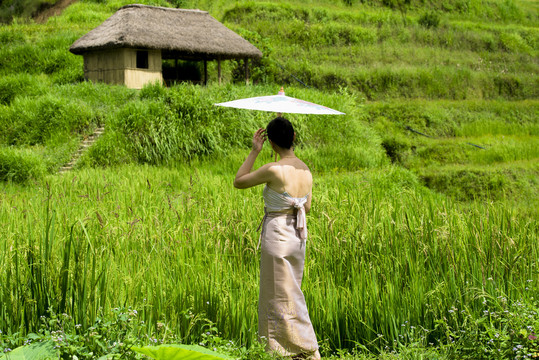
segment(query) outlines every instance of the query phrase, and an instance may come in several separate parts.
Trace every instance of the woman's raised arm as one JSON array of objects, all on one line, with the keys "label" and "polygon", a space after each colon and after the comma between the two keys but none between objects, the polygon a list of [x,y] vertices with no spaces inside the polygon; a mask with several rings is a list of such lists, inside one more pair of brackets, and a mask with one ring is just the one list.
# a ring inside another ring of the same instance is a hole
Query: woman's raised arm
[{"label": "woman's raised arm", "polygon": [[251,171],[257,157],[261,150],[266,139],[265,129],[260,128],[255,133],[253,137],[253,142],[252,149],[245,161],[240,167],[234,180],[234,187],[241,189],[247,188],[268,182],[273,178],[273,174],[270,169],[272,164],[267,164],[252,172]]}]

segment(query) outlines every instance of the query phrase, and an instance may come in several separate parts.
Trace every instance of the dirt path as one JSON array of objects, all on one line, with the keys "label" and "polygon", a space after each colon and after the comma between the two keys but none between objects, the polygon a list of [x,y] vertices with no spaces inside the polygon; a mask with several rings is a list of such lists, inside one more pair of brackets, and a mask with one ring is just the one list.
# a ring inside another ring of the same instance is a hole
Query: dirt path
[{"label": "dirt path", "polygon": [[63,10],[73,3],[77,1],[78,0],[60,0],[50,7],[45,9],[35,16],[34,19],[37,23],[45,23],[49,17],[54,16],[60,15]]}]

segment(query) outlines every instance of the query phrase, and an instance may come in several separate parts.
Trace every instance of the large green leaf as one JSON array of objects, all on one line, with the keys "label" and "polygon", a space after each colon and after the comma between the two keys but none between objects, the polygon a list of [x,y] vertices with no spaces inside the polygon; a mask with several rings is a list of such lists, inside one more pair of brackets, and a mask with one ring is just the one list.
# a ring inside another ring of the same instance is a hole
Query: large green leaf
[{"label": "large green leaf", "polygon": [[119,354],[106,354],[108,355],[104,355],[98,358],[97,360],[110,360],[118,358],[121,358],[121,355]]},{"label": "large green leaf", "polygon": [[51,341],[47,341],[43,342],[39,342],[24,346],[19,347],[8,353],[0,355],[0,359],[5,360],[54,360],[59,359],[58,351],[54,349],[54,343]]},{"label": "large green leaf", "polygon": [[131,347],[132,350],[150,357],[156,360],[211,360],[232,359],[231,357],[217,353],[206,348],[196,345],[187,345],[169,344],[171,345],[148,346],[140,348],[141,347]]}]

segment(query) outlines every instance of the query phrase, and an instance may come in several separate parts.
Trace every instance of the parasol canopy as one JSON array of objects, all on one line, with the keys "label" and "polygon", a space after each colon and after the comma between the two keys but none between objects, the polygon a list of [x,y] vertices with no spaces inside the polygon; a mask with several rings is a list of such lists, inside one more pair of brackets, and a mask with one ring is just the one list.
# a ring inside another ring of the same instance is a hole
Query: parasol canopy
[{"label": "parasol canopy", "polygon": [[282,113],[313,114],[326,115],[344,115],[344,113],[338,111],[321,105],[306,101],[291,97],[285,95],[283,88],[282,87],[278,94],[278,95],[255,97],[242,99],[221,103],[213,104],[217,106],[229,107],[241,109],[265,111],[271,112]]}]

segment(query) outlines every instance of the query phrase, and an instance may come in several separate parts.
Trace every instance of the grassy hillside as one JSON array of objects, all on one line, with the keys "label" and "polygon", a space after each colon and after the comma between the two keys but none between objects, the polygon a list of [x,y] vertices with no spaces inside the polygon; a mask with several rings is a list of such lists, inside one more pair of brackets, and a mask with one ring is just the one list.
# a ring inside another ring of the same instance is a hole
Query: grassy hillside
[{"label": "grassy hillside", "polygon": [[[363,154],[347,151],[343,158],[333,149],[320,149],[320,142],[314,146],[326,164],[320,164],[320,170],[370,166],[384,163],[376,156],[366,161],[365,154],[379,154],[380,145],[386,152],[386,160],[413,170],[431,188],[465,199],[481,195],[485,190],[495,197],[509,193],[527,198],[537,190],[535,161],[537,154],[539,69],[537,14],[535,2],[488,2],[462,1],[422,4],[416,2],[403,6],[386,1],[348,2],[313,1],[307,6],[292,1],[222,2],[183,2],[181,6],[207,9],[213,15],[264,50],[264,57],[252,71],[254,83],[270,85],[234,93],[229,89],[196,90],[192,95],[217,101],[232,99],[231,95],[250,96],[272,93],[281,85],[286,86],[289,95],[304,95],[302,88],[310,87],[309,100],[318,100],[329,106],[336,102],[331,98],[345,93],[347,117],[339,125],[368,126],[362,147],[374,147]],[[101,146],[111,148],[109,141],[124,141],[126,146],[112,147],[124,155],[96,149],[81,164],[108,165],[125,161],[159,163],[230,151],[237,143],[248,143],[247,131],[237,140],[232,126],[227,130],[215,126],[205,129],[220,146],[194,144],[156,158],[139,153],[157,150],[129,147],[129,130],[116,129],[114,119],[154,102],[180,95],[172,89],[145,98],[129,90],[78,84],[82,79],[82,57],[70,54],[67,49],[76,39],[103,21],[125,2],[101,2],[83,1],[71,5],[61,16],[50,18],[46,24],[37,25],[20,18],[0,29],[0,40],[4,45],[0,51],[0,101],[2,108],[0,120],[5,130],[0,136],[0,142],[10,147],[2,149],[0,178],[19,181],[58,169],[77,147],[77,138],[86,136],[97,124],[111,124]],[[224,113],[212,108],[211,101],[194,100],[192,110],[218,124]],[[224,70],[232,82],[237,62],[227,62]],[[169,112],[182,112],[174,100],[166,104]],[[474,173],[472,182],[451,180],[469,173]],[[494,174],[502,180],[492,184],[489,179]],[[149,3],[165,6],[173,5],[163,1]],[[314,131],[328,131],[328,127],[313,127]],[[488,169],[501,164],[503,171]],[[210,74],[215,73],[215,64],[210,64]],[[213,95],[197,95],[209,90]],[[195,135],[201,129],[190,129]],[[158,144],[155,139],[145,144]]]},{"label": "grassy hillside", "polygon": [[[66,345],[62,354],[123,353],[135,342],[205,342],[249,360],[263,355],[245,350],[255,343],[256,245],[260,200],[258,190],[230,193],[231,179],[249,148],[253,129],[266,124],[272,114],[214,107],[213,103],[275,93],[284,85],[287,94],[344,111],[345,117],[290,115],[298,135],[297,151],[315,173],[316,203],[310,216],[312,238],[304,288],[325,356],[344,349],[360,354],[370,351],[393,359],[392,350],[411,355],[407,358],[515,358],[536,352],[538,286],[532,281],[538,277],[539,155],[539,7],[536,1],[451,0],[447,1],[354,0],[338,1],[141,1],[146,4],[203,9],[259,47],[265,56],[253,66],[251,87],[235,81],[242,64],[234,61],[224,63],[225,85],[219,86],[214,75],[207,87],[181,83],[168,88],[152,85],[141,90],[84,82],[82,58],[67,52],[70,45],[129,1],[84,1],[74,3],[61,14],[40,25],[22,16],[0,27],[0,218],[0,278],[2,301],[0,308],[0,349],[23,345],[31,331],[46,339],[54,330],[72,334],[73,350]],[[80,141],[102,124],[106,132],[81,158],[72,174],[55,174],[77,149]],[[139,321],[128,326],[123,310],[106,311],[126,306],[141,309]],[[39,320],[49,309],[69,315],[48,326]],[[107,345],[82,340],[95,333],[113,340]],[[234,349],[227,348],[225,338],[235,341]],[[216,74],[216,64],[210,63],[209,74]],[[244,282],[229,277],[238,273]]]},{"label": "grassy hillside", "polygon": [[294,81],[289,75],[293,74],[310,86],[326,90],[337,89],[344,86],[358,90],[369,100],[402,98],[455,99],[492,99],[496,98],[517,99],[537,98],[537,43],[539,36],[537,26],[537,13],[526,3],[507,3],[508,9],[499,8],[499,2],[482,3],[483,14],[472,9],[463,14],[456,10],[441,11],[435,7],[412,7],[404,14],[386,7],[356,3],[349,7],[320,3],[315,3],[307,7],[295,2],[246,2],[223,10],[222,19],[231,27],[238,29],[244,28],[267,40],[271,47],[271,53],[267,55],[273,67],[277,62],[286,68],[287,72],[277,70],[276,81]]}]

